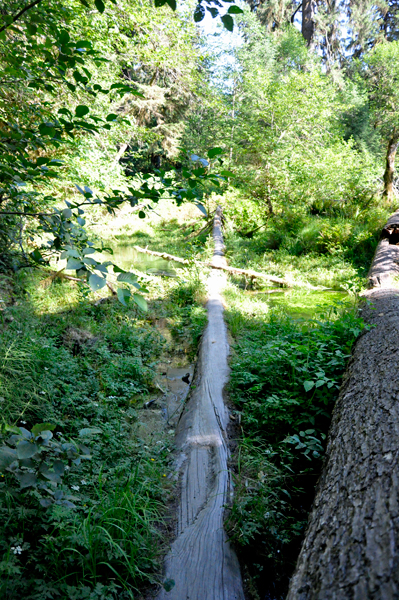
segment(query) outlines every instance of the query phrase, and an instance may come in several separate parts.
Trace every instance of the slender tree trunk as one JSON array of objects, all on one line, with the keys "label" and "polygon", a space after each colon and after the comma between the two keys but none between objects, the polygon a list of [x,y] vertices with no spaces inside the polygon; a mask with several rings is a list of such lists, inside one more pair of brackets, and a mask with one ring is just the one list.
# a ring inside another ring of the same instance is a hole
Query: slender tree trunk
[{"label": "slender tree trunk", "polygon": [[367,300],[362,307],[364,318],[372,327],[361,336],[357,342],[334,410],[325,459],[305,538],[286,600],[391,600],[399,598],[399,391],[397,377],[399,370],[399,289],[391,276],[399,274],[399,246],[395,245],[399,223],[399,211],[392,216],[384,230],[387,239],[380,240],[369,275],[371,289],[365,293]]},{"label": "slender tree trunk", "polygon": [[386,158],[386,165],[383,179],[384,181],[384,188],[383,195],[389,203],[393,201],[395,197],[393,184],[394,178],[395,166],[395,162],[396,154],[399,142],[399,134],[395,130],[393,134],[388,143],[387,153]]},{"label": "slender tree trunk", "polygon": [[303,0],[302,5],[302,26],[301,30],[303,36],[306,41],[308,47],[311,46],[313,39],[315,23],[314,20],[315,0]]}]

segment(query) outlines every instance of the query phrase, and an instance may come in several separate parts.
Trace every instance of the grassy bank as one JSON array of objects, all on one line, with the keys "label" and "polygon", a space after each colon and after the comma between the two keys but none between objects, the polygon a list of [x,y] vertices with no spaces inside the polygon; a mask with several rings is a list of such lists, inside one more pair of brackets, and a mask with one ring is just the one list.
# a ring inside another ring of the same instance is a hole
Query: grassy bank
[{"label": "grassy bank", "polygon": [[[289,314],[290,300],[286,299],[286,307],[272,307],[270,301],[261,296],[251,296],[230,285],[224,293],[228,307],[226,312],[227,322],[234,339],[229,390],[240,425],[240,440],[234,460],[235,480],[235,497],[227,523],[230,536],[236,545],[244,572],[248,594],[252,598],[284,598],[300,547],[320,470],[332,411],[353,343],[364,327],[362,320],[357,316],[353,301],[342,302],[324,307],[313,305],[313,319],[300,321]],[[303,292],[303,305],[309,308],[308,299]],[[300,304],[300,293],[296,293],[296,304]]]},{"label": "grassy bank", "polygon": [[[201,273],[196,269],[184,269],[176,279],[144,276],[149,310],[143,313],[133,302],[123,307],[107,290],[88,296],[86,286],[58,278],[51,281],[45,269],[40,271],[24,271],[14,278],[1,278],[5,309],[1,312],[0,375],[1,401],[0,478],[0,596],[8,600],[53,598],[80,600],[139,598],[144,588],[161,582],[160,560],[168,534],[162,519],[174,488],[168,478],[173,436],[163,435],[162,443],[142,434],[143,404],[160,396],[157,381],[160,363],[170,362],[178,352],[193,358],[206,318],[202,304],[204,293]],[[125,242],[136,244],[145,231],[136,230],[136,237]],[[156,227],[151,234],[156,238]]]}]

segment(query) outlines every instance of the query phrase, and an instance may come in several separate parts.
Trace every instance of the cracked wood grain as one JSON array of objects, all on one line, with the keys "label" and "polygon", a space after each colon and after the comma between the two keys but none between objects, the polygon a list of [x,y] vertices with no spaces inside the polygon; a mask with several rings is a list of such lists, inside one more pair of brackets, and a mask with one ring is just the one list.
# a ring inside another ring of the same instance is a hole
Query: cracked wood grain
[{"label": "cracked wood grain", "polygon": [[[228,541],[223,525],[224,507],[233,491],[227,464],[229,456],[226,433],[229,417],[228,410],[223,399],[223,389],[228,379],[228,360],[229,349],[226,326],[223,317],[223,307],[220,293],[225,281],[225,275],[213,269],[208,280],[208,323],[202,338],[194,390],[180,420],[176,434],[176,444],[181,453],[181,493],[178,513],[177,536],[165,560],[165,579],[174,579],[175,585],[170,592],[160,591],[156,600],[245,600],[239,566],[236,556]],[[221,212],[219,208],[215,216],[213,234],[215,247],[213,261],[215,265],[225,264],[223,239],[221,229]]]},{"label": "cracked wood grain", "polygon": [[[373,327],[361,336],[356,343],[333,414],[324,463],[309,521],[308,528],[286,600],[391,600],[399,598],[399,388],[395,373],[399,372],[399,290],[393,286],[392,275],[399,273],[399,247],[383,239],[378,245],[369,274],[370,282],[373,287],[364,294],[367,300],[362,307],[364,319]],[[399,222],[399,213],[394,213],[387,225]]]}]

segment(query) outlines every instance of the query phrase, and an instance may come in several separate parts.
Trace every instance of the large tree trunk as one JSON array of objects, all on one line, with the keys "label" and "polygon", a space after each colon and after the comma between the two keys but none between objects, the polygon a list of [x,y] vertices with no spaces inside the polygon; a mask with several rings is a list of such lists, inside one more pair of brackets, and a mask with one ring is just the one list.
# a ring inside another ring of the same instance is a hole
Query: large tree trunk
[{"label": "large tree trunk", "polygon": [[323,468],[309,522],[308,528],[288,594],[287,600],[386,600],[399,598],[399,392],[396,376],[399,371],[399,288],[394,284],[392,275],[399,275],[399,246],[394,245],[399,229],[399,211],[392,216],[384,230],[385,239],[380,240],[369,275],[371,288],[365,293],[366,299],[362,307],[364,319],[373,326],[361,336],[356,344],[334,411]]},{"label": "large tree trunk", "polygon": [[303,0],[302,5],[302,24],[301,28],[302,34],[306,42],[308,47],[311,46],[313,39],[315,24],[314,20],[315,2],[314,0]]},{"label": "large tree trunk", "polygon": [[392,202],[395,198],[394,188],[393,186],[395,167],[395,159],[399,141],[399,134],[395,131],[388,143],[387,153],[386,158],[386,165],[383,179],[384,181],[384,186],[383,197],[385,197],[388,202]]}]

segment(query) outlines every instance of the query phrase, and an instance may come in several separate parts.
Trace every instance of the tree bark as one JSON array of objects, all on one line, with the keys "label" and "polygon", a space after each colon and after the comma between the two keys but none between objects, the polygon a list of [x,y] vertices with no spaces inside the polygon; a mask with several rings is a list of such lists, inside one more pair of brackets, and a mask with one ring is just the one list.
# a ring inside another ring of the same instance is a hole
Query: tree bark
[{"label": "tree bark", "polygon": [[383,196],[389,203],[394,201],[395,197],[393,182],[394,182],[395,162],[396,154],[399,142],[399,134],[395,130],[394,133],[390,139],[388,143],[387,153],[386,158],[386,165],[384,174],[383,178],[384,182],[384,187]]},{"label": "tree bark", "polygon": [[[334,410],[325,459],[306,534],[286,600],[387,600],[399,598],[399,394],[395,373],[399,372],[399,289],[392,276],[399,274],[399,247],[389,235],[379,243],[369,274],[371,289],[366,292],[362,310],[365,321],[372,326],[358,339]],[[397,231],[399,220],[399,211],[392,216],[384,230]]]},{"label": "tree bark", "polygon": [[306,42],[308,47],[310,47],[313,40],[315,24],[314,20],[315,2],[314,0],[303,0],[302,5],[302,24],[301,28],[302,34]]}]

